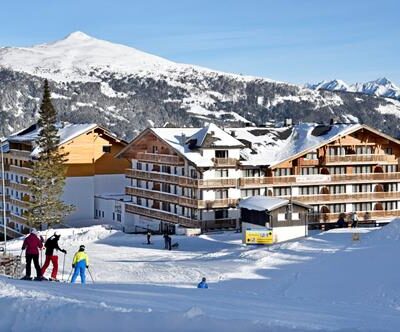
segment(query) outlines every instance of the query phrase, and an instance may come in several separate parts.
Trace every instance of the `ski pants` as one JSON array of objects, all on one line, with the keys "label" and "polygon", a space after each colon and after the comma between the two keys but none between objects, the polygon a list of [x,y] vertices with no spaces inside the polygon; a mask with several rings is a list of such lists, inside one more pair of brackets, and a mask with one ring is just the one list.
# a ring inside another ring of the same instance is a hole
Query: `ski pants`
[{"label": "ski pants", "polygon": [[30,277],[31,275],[31,265],[32,261],[33,261],[36,272],[36,274],[38,278],[41,277],[41,271],[39,261],[39,255],[33,254],[26,254],[26,277]]},{"label": "ski pants", "polygon": [[51,256],[46,255],[46,259],[44,264],[41,270],[41,275],[43,276],[51,261],[53,267],[51,275],[52,280],[57,278],[58,268],[58,256],[55,255]]},{"label": "ski pants", "polygon": [[86,274],[85,276],[86,268],[86,261],[84,260],[82,260],[75,265],[74,272],[71,281],[71,283],[75,283],[75,282],[77,278],[79,274],[81,279],[81,284],[85,284],[86,280]]}]

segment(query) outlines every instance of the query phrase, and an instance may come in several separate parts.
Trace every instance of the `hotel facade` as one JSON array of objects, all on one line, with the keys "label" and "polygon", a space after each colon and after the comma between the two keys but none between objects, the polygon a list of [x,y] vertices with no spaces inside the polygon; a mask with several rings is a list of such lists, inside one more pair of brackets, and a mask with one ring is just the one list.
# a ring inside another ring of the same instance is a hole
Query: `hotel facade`
[{"label": "hotel facade", "polygon": [[357,212],[360,220],[376,220],[400,216],[400,175],[399,171],[400,149],[399,141],[368,126],[357,124],[334,124],[328,125],[304,124],[282,127],[253,127],[221,129],[212,124],[204,128],[149,128],[145,130],[121,151],[118,156],[131,160],[131,167],[126,171],[127,181],[126,193],[132,199],[125,203],[126,225],[129,230],[137,226],[146,229],[153,225],[163,227],[176,224],[205,229],[238,227],[240,218],[238,204],[241,199],[257,195],[261,195],[292,199],[310,205],[313,209],[308,218],[308,223],[335,222],[341,213],[348,217],[353,212]]}]

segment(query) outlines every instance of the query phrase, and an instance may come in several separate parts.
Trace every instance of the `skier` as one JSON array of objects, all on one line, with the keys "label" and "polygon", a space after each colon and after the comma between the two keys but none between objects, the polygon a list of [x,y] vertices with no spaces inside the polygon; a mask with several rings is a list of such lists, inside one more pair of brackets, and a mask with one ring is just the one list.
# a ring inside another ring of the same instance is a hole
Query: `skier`
[{"label": "skier", "polygon": [[41,273],[42,277],[43,277],[51,261],[53,267],[51,275],[51,276],[49,280],[54,281],[58,281],[57,277],[58,267],[58,256],[54,254],[54,250],[60,251],[65,254],[68,252],[65,250],[60,248],[58,244],[59,238],[60,240],[60,235],[56,231],[53,236],[52,236],[45,242],[46,252],[45,251],[46,259],[44,265],[42,266]]},{"label": "skier", "polygon": [[358,224],[358,217],[356,212],[353,212],[352,217],[352,223],[351,227],[353,228],[356,228]]},{"label": "skier", "polygon": [[345,220],[344,219],[343,215],[340,215],[340,216],[337,222],[337,226],[340,228],[344,228],[346,224]]},{"label": "skier", "polygon": [[206,283],[206,279],[207,278],[203,277],[201,282],[198,284],[197,288],[206,289],[208,289],[208,284]]},{"label": "skier", "polygon": [[151,243],[151,235],[152,235],[150,230],[148,230],[147,233],[147,244],[150,245]]},{"label": "skier", "polygon": [[23,243],[22,250],[26,250],[26,275],[21,279],[26,280],[32,280],[31,275],[31,266],[32,260],[36,271],[36,276],[35,280],[41,281],[42,279],[41,269],[39,263],[39,250],[43,248],[43,238],[39,236],[37,230],[33,227],[30,232],[30,235],[26,237]]},{"label": "skier", "polygon": [[74,268],[74,272],[71,281],[71,283],[75,283],[76,280],[78,276],[80,273],[81,283],[85,285],[86,279],[86,274],[85,276],[86,268],[88,269],[89,267],[89,261],[88,256],[85,252],[85,247],[86,246],[82,245],[79,247],[79,251],[75,254],[73,259],[72,268]]},{"label": "skier", "polygon": [[164,240],[164,249],[168,249],[168,240],[169,236],[167,232],[165,232],[163,236]]}]

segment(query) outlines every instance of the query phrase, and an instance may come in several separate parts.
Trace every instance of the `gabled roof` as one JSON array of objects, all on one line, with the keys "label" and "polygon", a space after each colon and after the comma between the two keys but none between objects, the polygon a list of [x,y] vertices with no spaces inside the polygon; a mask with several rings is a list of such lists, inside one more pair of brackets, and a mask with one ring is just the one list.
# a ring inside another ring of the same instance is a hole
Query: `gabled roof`
[{"label": "gabled roof", "polygon": [[235,148],[239,149],[245,147],[242,143],[215,125],[211,124],[203,128],[148,128],[128,144],[117,156],[118,157],[128,150],[130,146],[134,145],[139,138],[150,132],[172,148],[176,153],[187,159],[198,167],[210,167],[214,165],[212,157],[204,157],[200,148]]},{"label": "gabled roof", "polygon": [[[107,136],[121,142],[123,144],[128,144],[122,140],[117,138],[117,136],[106,129],[96,124],[92,123],[79,124],[63,123],[59,123],[55,126],[58,128],[58,135],[60,138],[59,146],[65,144],[73,139],[98,128],[104,131]],[[16,133],[9,136],[7,139],[8,142],[34,143],[38,138],[39,133],[41,128],[36,124],[35,124]],[[32,157],[37,157],[40,152],[38,147],[34,147],[34,148],[31,154]]]},{"label": "gabled roof", "polygon": [[272,197],[256,195],[256,196],[249,197],[245,199],[242,199],[239,203],[239,208],[244,208],[249,210],[264,211],[268,212],[279,208],[287,205],[290,203],[301,206],[307,209],[312,209],[312,207],[303,203],[295,201],[291,201],[287,199]]}]

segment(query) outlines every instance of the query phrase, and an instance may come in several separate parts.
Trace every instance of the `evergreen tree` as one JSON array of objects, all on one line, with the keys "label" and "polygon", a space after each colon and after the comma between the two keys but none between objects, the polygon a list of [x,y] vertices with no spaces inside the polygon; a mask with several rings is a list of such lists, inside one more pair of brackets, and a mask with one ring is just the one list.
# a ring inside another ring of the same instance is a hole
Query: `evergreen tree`
[{"label": "evergreen tree", "polygon": [[31,192],[31,204],[27,216],[29,225],[40,228],[44,225],[50,226],[61,222],[63,218],[73,211],[73,206],[67,205],[61,201],[61,196],[63,192],[65,181],[67,154],[62,151],[58,146],[60,141],[58,134],[57,123],[57,114],[55,109],[52,105],[49,86],[47,80],[44,81],[44,92],[42,102],[40,108],[38,125],[39,131],[38,138],[36,142],[36,148],[38,152],[38,158],[33,165],[32,177],[29,183],[29,187]]}]

